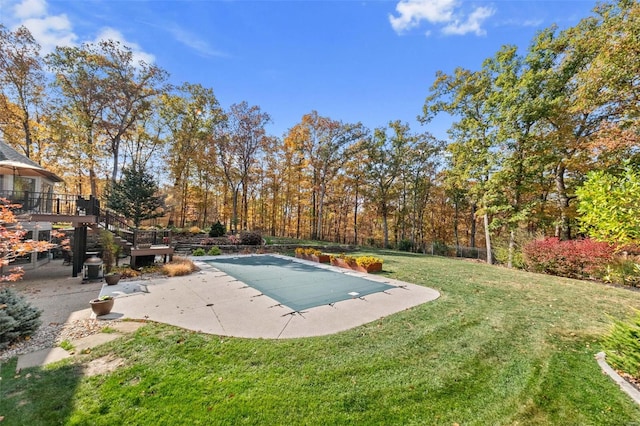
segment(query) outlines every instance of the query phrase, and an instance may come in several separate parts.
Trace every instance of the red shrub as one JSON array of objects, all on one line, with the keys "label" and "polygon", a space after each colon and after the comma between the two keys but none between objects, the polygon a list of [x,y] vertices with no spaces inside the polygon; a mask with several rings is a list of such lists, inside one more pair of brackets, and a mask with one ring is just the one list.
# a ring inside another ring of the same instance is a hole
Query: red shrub
[{"label": "red shrub", "polygon": [[526,265],[529,270],[560,276],[575,278],[588,278],[606,266],[613,259],[614,248],[607,243],[597,242],[590,239],[561,241],[557,238],[548,238],[533,241],[524,246],[523,253]]}]

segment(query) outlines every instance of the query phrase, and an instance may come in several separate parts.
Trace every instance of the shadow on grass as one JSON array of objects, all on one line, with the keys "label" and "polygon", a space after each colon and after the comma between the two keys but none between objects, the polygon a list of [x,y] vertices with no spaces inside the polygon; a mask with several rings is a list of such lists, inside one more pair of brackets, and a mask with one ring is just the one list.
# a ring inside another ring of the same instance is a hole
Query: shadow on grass
[{"label": "shadow on grass", "polygon": [[73,400],[83,373],[80,366],[70,364],[61,366],[57,368],[28,368],[16,374],[17,357],[0,365],[0,378],[1,382],[0,391],[0,421],[9,425],[37,425],[66,424],[72,412],[74,405]]}]

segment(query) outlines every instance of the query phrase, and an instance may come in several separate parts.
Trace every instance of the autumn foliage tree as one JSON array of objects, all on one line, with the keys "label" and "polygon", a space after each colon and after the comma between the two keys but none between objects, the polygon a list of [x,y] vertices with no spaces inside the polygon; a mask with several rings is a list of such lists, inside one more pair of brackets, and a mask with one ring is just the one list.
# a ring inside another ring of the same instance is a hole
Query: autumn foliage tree
[{"label": "autumn foliage tree", "polygon": [[352,154],[356,142],[366,135],[366,130],[361,123],[351,124],[342,122],[326,117],[320,116],[317,111],[313,111],[303,116],[301,121],[288,131],[287,138],[304,157],[304,168],[310,181],[312,190],[311,195],[311,236],[315,239],[323,239],[323,232],[325,203],[329,185],[346,163]]},{"label": "autumn foliage tree", "polygon": [[184,83],[169,94],[164,94],[161,98],[159,113],[163,128],[163,137],[171,142],[168,147],[167,164],[169,175],[173,182],[173,195],[177,205],[177,222],[180,226],[184,226],[191,206],[190,201],[190,195],[195,178],[201,174],[209,176],[215,176],[215,157],[211,157],[216,151],[214,143],[215,135],[220,134],[220,129],[225,117],[213,90],[198,84]]},{"label": "autumn foliage tree", "polygon": [[365,172],[365,180],[368,184],[367,192],[377,207],[382,219],[384,248],[389,248],[389,230],[388,219],[392,208],[391,204],[396,197],[396,182],[400,177],[403,170],[411,163],[412,151],[418,141],[417,137],[409,133],[409,126],[398,121],[389,122],[389,129],[393,132],[389,135],[386,128],[379,128],[375,130],[372,136],[363,140],[360,147],[364,152],[365,156],[362,166]]},{"label": "autumn foliage tree", "polygon": [[46,100],[46,81],[39,46],[27,28],[22,26],[12,32],[0,24],[0,129],[6,140],[16,146],[28,157],[40,162],[41,150],[37,127],[42,123]]},{"label": "autumn foliage tree", "polygon": [[17,222],[12,210],[20,205],[11,204],[8,200],[0,198],[0,266],[3,271],[0,275],[0,350],[15,340],[33,334],[41,324],[40,317],[41,311],[31,306],[24,298],[8,287],[4,287],[2,283],[20,280],[24,273],[21,267],[10,268],[6,274],[3,269],[10,265],[17,257],[36,252],[46,251],[54,247],[48,241],[40,241],[24,240],[25,232]]},{"label": "autumn foliage tree", "polygon": [[[42,241],[24,240],[25,232],[17,221],[12,210],[21,207],[17,204],[13,204],[4,198],[0,198],[0,265],[3,269],[20,256],[35,252],[41,252],[53,248],[53,245],[46,241]],[[0,282],[5,281],[16,281],[22,278],[23,274],[22,268],[17,267],[9,270],[8,274],[0,274]]]},{"label": "autumn foliage tree", "polygon": [[[592,216],[575,203],[581,186],[599,171],[619,177],[619,166],[627,158],[631,165],[640,165],[638,68],[640,5],[632,0],[613,0],[595,6],[594,13],[568,29],[549,27],[537,33],[528,47],[505,46],[476,66],[437,73],[425,101],[422,117],[425,131],[417,135],[397,123],[382,129],[370,129],[311,111],[279,138],[268,134],[269,113],[245,101],[223,110],[212,89],[191,81],[168,89],[164,70],[135,60],[130,49],[113,40],[59,48],[44,59],[52,74],[42,73],[37,44],[25,29],[3,30],[0,60],[1,95],[0,120],[5,140],[33,157],[57,159],[44,165],[65,177],[65,191],[82,193],[88,179],[93,194],[101,197],[104,186],[128,167],[153,167],[159,181],[167,181],[168,224],[184,227],[194,225],[205,227],[218,220],[230,229],[253,229],[281,236],[386,246],[411,246],[414,250],[429,251],[431,244],[485,246],[489,263],[494,252],[509,265],[528,240],[538,235],[554,235],[565,241],[575,237],[580,223]],[[452,121],[443,157],[439,155],[440,143],[428,134],[430,122],[439,114],[450,114]]]},{"label": "autumn foliage tree", "polygon": [[271,119],[269,115],[261,110],[259,106],[250,106],[246,101],[232,105],[226,113],[226,120],[222,131],[216,134],[215,140],[219,162],[227,183],[232,193],[232,223],[233,231],[237,233],[239,220],[238,207],[238,196],[242,187],[242,201],[244,208],[242,219],[242,228],[247,229],[248,211],[248,205],[247,194],[251,169],[257,161],[260,154],[265,150],[268,140],[266,135],[265,126]]}]

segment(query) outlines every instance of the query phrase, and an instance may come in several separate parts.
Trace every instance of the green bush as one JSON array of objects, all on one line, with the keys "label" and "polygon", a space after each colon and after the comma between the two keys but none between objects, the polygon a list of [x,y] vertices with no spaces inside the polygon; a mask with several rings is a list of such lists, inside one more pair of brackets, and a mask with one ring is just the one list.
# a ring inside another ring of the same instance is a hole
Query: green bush
[{"label": "green bush", "polygon": [[[494,254],[496,261],[500,264],[506,265],[508,262],[509,254],[509,250],[508,245],[504,244],[496,244],[491,252]],[[522,251],[516,247],[513,252],[512,265],[515,268],[520,269],[524,269],[526,265]]]},{"label": "green bush", "polygon": [[226,231],[225,226],[219,221],[215,222],[217,223],[212,224],[212,225],[209,231],[209,236],[213,238],[217,237],[221,237],[225,235]]},{"label": "green bush", "polygon": [[630,375],[637,379],[640,379],[640,312],[637,312],[635,318],[625,321],[615,321],[612,330],[605,338],[603,344],[607,358],[607,362],[614,368]]},{"label": "green bush", "polygon": [[42,311],[32,306],[25,298],[9,288],[4,288],[0,290],[0,349],[7,347],[12,342],[22,337],[32,335],[38,328],[41,324],[40,318]]},{"label": "green bush", "polygon": [[262,236],[260,233],[256,232],[241,232],[240,235],[240,244],[245,245],[261,245],[262,243]]},{"label": "green bush", "polygon": [[442,256],[448,256],[449,254],[449,248],[444,242],[440,241],[434,241],[432,245],[432,253],[433,255]]},{"label": "green bush", "polygon": [[399,242],[398,249],[401,251],[409,252],[412,251],[413,247],[413,243],[411,240],[407,239],[403,239]]},{"label": "green bush", "polygon": [[616,259],[606,266],[602,278],[605,282],[614,284],[629,285],[635,287],[640,286],[640,265],[634,261],[629,259]]},{"label": "green bush", "polygon": [[207,253],[206,252],[204,248],[197,248],[192,251],[192,255],[195,256],[203,256]]},{"label": "green bush", "polygon": [[213,246],[208,250],[207,254],[210,255],[214,256],[221,255],[222,253],[221,249],[217,246]]}]

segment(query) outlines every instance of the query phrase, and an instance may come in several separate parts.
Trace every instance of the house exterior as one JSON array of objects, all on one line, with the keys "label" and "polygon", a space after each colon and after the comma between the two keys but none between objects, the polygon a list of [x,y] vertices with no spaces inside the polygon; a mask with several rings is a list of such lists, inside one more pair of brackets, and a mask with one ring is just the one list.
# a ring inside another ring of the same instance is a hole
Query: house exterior
[{"label": "house exterior", "polygon": [[[0,139],[0,196],[12,202],[21,206],[14,211],[19,222],[27,233],[24,239],[29,239],[45,241],[50,241],[53,221],[32,220],[32,214],[53,213],[56,207],[60,208],[60,196],[56,197],[54,190],[54,185],[63,179],[45,169],[4,142]],[[15,260],[14,264],[25,269],[33,269],[49,261],[48,252],[40,253],[34,252]]]}]

